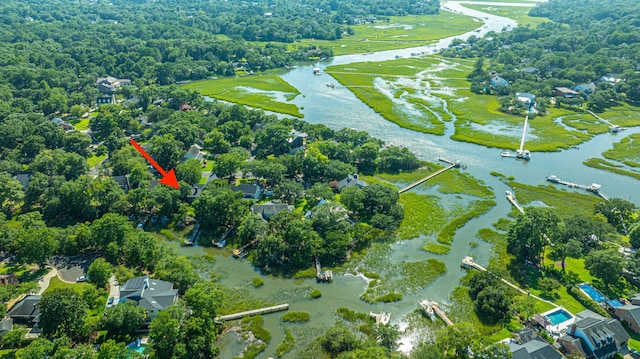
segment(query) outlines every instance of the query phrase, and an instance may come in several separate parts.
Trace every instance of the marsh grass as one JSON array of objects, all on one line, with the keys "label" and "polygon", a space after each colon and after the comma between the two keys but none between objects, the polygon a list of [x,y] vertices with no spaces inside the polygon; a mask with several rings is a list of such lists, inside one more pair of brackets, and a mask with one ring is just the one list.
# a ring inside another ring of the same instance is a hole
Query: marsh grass
[{"label": "marsh grass", "polygon": [[426,259],[428,260],[417,262],[406,262],[402,264],[402,273],[404,277],[401,281],[404,287],[404,292],[410,292],[427,287],[435,281],[440,276],[446,273],[447,269],[445,263],[436,259]]},{"label": "marsh grass", "polygon": [[624,138],[618,142],[613,144],[613,148],[604,152],[603,155],[606,159],[618,161],[630,167],[640,167],[640,133],[638,134],[633,134]]},{"label": "marsh grass", "polygon": [[282,343],[278,345],[276,349],[276,353],[277,357],[282,357],[286,354],[292,350],[295,344],[295,339],[290,329],[286,327],[284,327],[285,336],[284,337]]},{"label": "marsh grass", "polygon": [[605,160],[597,158],[591,158],[583,162],[585,165],[596,168],[619,174],[629,176],[640,180],[640,174],[622,169],[621,170],[620,166]]},{"label": "marsh grass", "polygon": [[298,312],[294,311],[291,311],[284,314],[281,319],[284,322],[296,323],[301,322],[306,322],[310,320],[310,313],[308,312],[302,311]]},{"label": "marsh grass", "polygon": [[[528,25],[534,27],[541,23],[550,22],[550,19],[542,17],[530,17],[528,14],[531,9],[530,7],[516,6],[498,6],[494,4],[481,5],[479,4],[465,4],[462,6],[472,9],[512,19],[516,21],[519,26],[526,26]],[[536,3],[530,3],[532,8]]]},{"label": "marsh grass", "polygon": [[461,215],[457,216],[443,227],[438,234],[437,237],[438,242],[449,245],[453,242],[454,235],[457,230],[462,227],[469,221],[480,216],[488,211],[496,205],[496,202],[491,200],[486,200],[482,201],[474,201],[471,206],[471,210],[466,212]]},{"label": "marsh grass", "polygon": [[[266,74],[240,77],[235,77],[221,78],[214,80],[208,80],[196,81],[181,85],[182,87],[200,92],[203,95],[227,101],[259,108],[269,111],[286,114],[297,117],[303,117],[296,105],[282,102],[275,99],[270,93],[275,91],[281,93],[285,96],[285,100],[290,101],[301,93],[297,89],[286,82],[279,75],[267,73]],[[248,92],[240,87],[246,87],[255,89],[255,92]]]},{"label": "marsh grass", "polygon": [[452,248],[448,245],[440,243],[430,241],[420,247],[423,250],[434,254],[441,255],[445,255],[449,253],[451,249]]},{"label": "marsh grass", "polygon": [[594,195],[585,193],[573,192],[558,189],[552,185],[548,185],[532,186],[523,184],[516,182],[510,181],[506,183],[516,192],[518,200],[521,204],[527,204],[533,201],[540,201],[549,206],[556,208],[559,214],[572,215],[580,214],[591,215],[593,212],[595,204],[604,200]]},{"label": "marsh grass", "polygon": [[398,235],[400,239],[408,239],[415,238],[421,235],[430,234],[435,234],[441,226],[445,225],[447,218],[447,214],[443,207],[440,205],[438,197],[434,196],[422,195],[410,192],[401,194],[399,202],[404,206],[404,217],[398,230]]},{"label": "marsh grass", "polygon": [[303,49],[307,49],[309,45],[332,47],[335,56],[347,54],[362,53],[406,48],[420,46],[436,41],[442,38],[464,33],[479,27],[480,23],[474,21],[470,17],[442,11],[439,15],[403,16],[391,16],[388,23],[377,22],[373,24],[357,25],[351,27],[355,30],[355,35],[346,35],[340,39],[332,41],[323,41],[304,39],[289,46],[291,51]]}]

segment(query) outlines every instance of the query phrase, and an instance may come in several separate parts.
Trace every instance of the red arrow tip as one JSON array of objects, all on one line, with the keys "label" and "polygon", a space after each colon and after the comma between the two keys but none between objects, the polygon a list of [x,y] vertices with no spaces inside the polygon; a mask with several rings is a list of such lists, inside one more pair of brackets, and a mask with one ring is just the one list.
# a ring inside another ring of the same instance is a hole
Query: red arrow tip
[{"label": "red arrow tip", "polygon": [[173,169],[170,169],[159,182],[168,186],[173,187],[177,189],[180,187]]}]

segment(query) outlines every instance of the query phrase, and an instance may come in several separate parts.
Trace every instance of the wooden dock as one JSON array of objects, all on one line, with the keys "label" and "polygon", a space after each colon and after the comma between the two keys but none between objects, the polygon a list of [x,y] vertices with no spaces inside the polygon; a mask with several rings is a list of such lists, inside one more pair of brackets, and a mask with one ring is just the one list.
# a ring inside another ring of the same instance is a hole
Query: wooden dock
[{"label": "wooden dock", "polygon": [[512,192],[508,191],[506,191],[506,196],[508,200],[520,213],[524,214],[524,209],[520,206]]},{"label": "wooden dock", "polygon": [[564,185],[570,188],[577,188],[585,190],[593,193],[599,196],[605,200],[608,201],[610,198],[601,191],[601,185],[596,183],[592,183],[591,185],[583,185],[562,180],[554,175],[546,176],[546,180],[550,182],[559,184]]},{"label": "wooden dock", "polygon": [[425,304],[421,303],[421,305],[428,305],[431,310],[439,317],[449,326],[453,326],[454,324],[447,316],[439,307],[438,303],[434,301],[423,301],[424,303]]},{"label": "wooden dock", "polygon": [[391,314],[387,312],[374,313],[370,311],[370,317],[375,320],[376,325],[383,324],[381,325],[386,325],[390,323]]},{"label": "wooden dock", "polygon": [[215,318],[215,321],[227,321],[231,320],[240,319],[246,316],[251,316],[256,315],[267,314],[276,312],[285,311],[289,309],[289,303],[277,305],[276,306],[266,307],[248,311],[241,312],[233,314],[226,315]]},{"label": "wooden dock", "polygon": [[[558,305],[552,302],[534,295],[529,292],[524,290],[516,285],[499,276],[489,272],[493,276],[497,279],[508,286],[516,290],[521,293],[532,297],[536,299],[552,305],[555,307],[559,307]],[[471,268],[476,269],[482,271],[487,271],[487,269],[474,262],[473,257],[465,256],[460,263],[463,268]]]},{"label": "wooden dock", "polygon": [[320,262],[318,258],[316,257],[315,261],[316,275],[316,279],[318,283],[321,282],[326,282],[331,283],[333,279],[332,272],[331,270],[322,271]]},{"label": "wooden dock", "polygon": [[239,248],[232,251],[233,256],[236,258],[242,258],[248,255],[248,248],[252,246],[257,243],[258,239],[255,239],[250,242]]},{"label": "wooden dock", "polygon": [[457,167],[461,167],[461,164],[458,162],[451,161],[443,158],[439,158],[440,161],[448,163],[450,165],[437,171],[431,174],[426,177],[419,180],[419,181],[415,182],[404,188],[399,190],[398,193],[403,193],[414,188],[419,185],[420,185],[429,180],[437,176],[450,169]]}]

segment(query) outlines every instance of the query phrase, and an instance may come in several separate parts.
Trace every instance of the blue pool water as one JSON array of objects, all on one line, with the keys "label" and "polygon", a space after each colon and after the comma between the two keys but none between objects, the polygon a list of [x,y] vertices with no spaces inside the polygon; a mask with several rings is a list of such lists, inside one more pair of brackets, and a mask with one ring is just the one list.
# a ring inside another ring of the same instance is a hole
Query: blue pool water
[{"label": "blue pool water", "polygon": [[554,312],[553,312],[546,315],[547,319],[551,322],[552,325],[556,325],[572,318],[572,317],[569,313],[562,309],[560,309]]},{"label": "blue pool water", "polygon": [[607,297],[606,297],[596,289],[588,283],[583,283],[578,285],[578,287],[586,293],[590,297],[595,301],[598,303],[603,302],[607,300]]},{"label": "blue pool water", "polygon": [[127,345],[127,347],[128,349],[137,353],[143,353],[146,347],[147,346],[143,344],[137,345],[136,346],[136,342],[134,342]]}]

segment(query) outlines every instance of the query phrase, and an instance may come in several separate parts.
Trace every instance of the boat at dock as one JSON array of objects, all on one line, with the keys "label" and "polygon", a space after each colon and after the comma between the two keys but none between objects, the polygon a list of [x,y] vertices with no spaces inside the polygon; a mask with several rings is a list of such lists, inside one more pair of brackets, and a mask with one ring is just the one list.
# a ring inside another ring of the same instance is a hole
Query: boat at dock
[{"label": "boat at dock", "polygon": [[386,325],[390,323],[391,313],[387,312],[385,312],[375,313],[370,311],[370,317],[374,320],[377,325],[382,324],[382,325]]},{"label": "boat at dock", "polygon": [[434,310],[433,309],[434,302],[426,300],[421,300],[418,302],[423,314],[433,321],[434,320],[436,319]]}]

